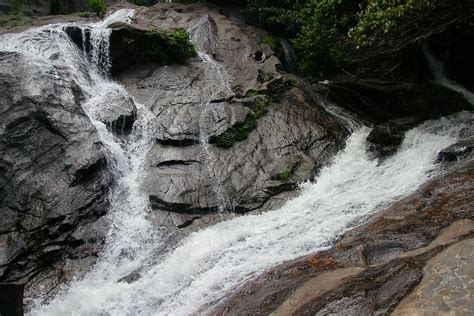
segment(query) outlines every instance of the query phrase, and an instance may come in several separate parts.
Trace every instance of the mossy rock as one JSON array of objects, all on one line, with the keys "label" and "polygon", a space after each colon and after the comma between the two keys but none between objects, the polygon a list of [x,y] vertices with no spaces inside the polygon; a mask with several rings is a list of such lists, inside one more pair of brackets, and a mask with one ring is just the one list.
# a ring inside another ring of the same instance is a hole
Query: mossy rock
[{"label": "mossy rock", "polygon": [[188,58],[196,55],[196,49],[190,41],[188,32],[181,28],[169,30],[159,30],[155,28],[142,28],[130,24],[122,23],[116,23],[111,26],[112,30],[110,45],[110,49],[112,65],[111,73],[115,74],[126,69],[131,65],[145,62],[164,63],[182,63]]}]

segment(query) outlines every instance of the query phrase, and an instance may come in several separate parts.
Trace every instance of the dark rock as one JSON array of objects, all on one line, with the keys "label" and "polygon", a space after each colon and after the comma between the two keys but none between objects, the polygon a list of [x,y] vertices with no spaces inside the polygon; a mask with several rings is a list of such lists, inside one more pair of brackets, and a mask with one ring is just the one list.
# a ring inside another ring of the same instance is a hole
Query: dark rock
[{"label": "dark rock", "polygon": [[91,11],[91,7],[88,5],[87,0],[50,0],[50,12],[52,15],[67,14],[80,11]]},{"label": "dark rock", "polygon": [[4,284],[0,283],[0,315],[9,316],[22,316],[24,312],[23,311],[23,302],[24,284]]},{"label": "dark rock", "polygon": [[437,158],[437,162],[447,162],[458,161],[463,159],[469,156],[473,150],[474,146],[474,137],[470,137],[462,140],[446,148],[439,152]]},{"label": "dark rock", "polygon": [[[138,102],[142,103],[157,116],[157,142],[149,152],[145,166],[147,174],[143,186],[149,196],[153,208],[182,215],[182,221],[176,220],[179,226],[186,225],[198,214],[213,212],[222,207],[238,212],[243,212],[274,207],[280,203],[287,191],[294,190],[299,182],[311,180],[319,169],[327,163],[342,146],[349,133],[341,120],[328,113],[320,106],[317,98],[303,81],[298,85],[297,80],[285,79],[276,69],[280,63],[269,46],[260,40],[265,33],[230,17],[222,15],[219,11],[202,4],[185,5],[169,4],[150,8],[136,14],[138,25],[153,25],[160,29],[183,27],[188,29],[198,48],[209,55],[201,54],[200,59],[190,59],[186,65],[138,65],[122,72],[117,77]],[[239,133],[237,141],[230,142],[226,148],[216,146],[219,136],[246,126],[245,133]],[[261,52],[263,57],[258,62],[254,58],[254,52]],[[287,176],[281,178],[277,176],[287,169],[291,171]],[[268,102],[276,99],[276,95],[280,95],[278,103]],[[248,116],[257,117],[248,124]],[[265,109],[257,110],[257,105]]]},{"label": "dark rock", "polygon": [[86,28],[82,28],[75,26],[67,26],[63,28],[64,31],[77,46],[82,50],[89,54],[91,50],[90,33],[90,29]]},{"label": "dark rock", "polygon": [[193,46],[187,38],[174,36],[175,30],[171,31],[157,30],[156,28],[146,27],[139,25],[133,25],[126,23],[118,22],[111,25],[112,33],[110,39],[110,52],[112,64],[111,69],[111,74],[116,74],[135,64],[148,62],[161,63],[169,63],[182,62],[190,57],[195,56],[196,52]]},{"label": "dark rock", "polygon": [[[471,27],[467,27],[463,28],[459,27],[449,29],[441,33],[431,36],[428,41],[429,46],[439,60],[443,62],[445,72],[447,77],[455,81],[469,90],[474,90],[474,79],[471,72],[474,70],[474,63],[472,56],[474,53],[474,33]],[[429,74],[429,69],[425,70]],[[426,68],[430,68],[427,64]]]},{"label": "dark rock", "polygon": [[45,69],[41,67],[54,67],[47,64],[33,65],[19,53],[0,53],[0,153],[0,271],[0,282],[20,282],[24,283],[48,269],[58,260],[68,256],[86,241],[75,237],[74,232],[80,227],[93,222],[104,214],[107,208],[106,191],[112,180],[105,169],[106,161],[105,150],[99,139],[94,126],[82,109],[81,104],[83,98],[81,90],[65,72],[59,76],[51,69]]},{"label": "dark rock", "polygon": [[408,117],[415,117],[423,120],[439,117],[463,110],[468,110],[472,108],[468,101],[460,94],[441,86],[427,83],[423,84],[415,84],[372,81],[365,81],[349,82],[344,82],[332,83],[328,85],[329,93],[329,97],[337,104],[345,108],[358,115],[362,118],[373,123],[384,123],[390,120]]},{"label": "dark rock", "polygon": [[416,126],[421,120],[417,118],[403,118],[405,119],[392,120],[375,126],[367,137],[368,147],[368,151],[375,157],[384,157],[392,154],[396,152],[404,139],[406,131]]},{"label": "dark rock", "polygon": [[102,122],[116,135],[128,135],[132,130],[137,114],[137,110],[135,105],[133,99],[126,95],[125,91],[116,90],[106,95],[101,96],[102,100],[97,101],[103,104],[101,111],[97,113],[97,118]]},{"label": "dark rock", "polygon": [[[269,199],[286,191],[295,189],[297,183],[312,179],[319,168],[325,165],[343,144],[347,131],[340,122],[315,104],[317,101],[313,99],[302,90],[295,88],[286,94],[279,105],[270,106],[269,111],[259,119],[255,130],[251,131],[246,140],[236,143],[230,148],[219,148],[211,144],[190,144],[184,147],[156,144],[149,152],[146,165],[147,171],[144,188],[149,193],[153,208],[183,213],[198,213],[209,212],[217,209],[220,204],[230,202],[236,212],[249,211],[262,207]],[[291,170],[291,174],[283,179],[274,177],[286,169]],[[210,120],[202,127],[208,130],[217,126],[216,121]],[[158,117],[160,122],[166,122],[168,113],[164,111]],[[175,120],[180,114],[168,117]],[[215,192],[217,185],[223,192]]]}]

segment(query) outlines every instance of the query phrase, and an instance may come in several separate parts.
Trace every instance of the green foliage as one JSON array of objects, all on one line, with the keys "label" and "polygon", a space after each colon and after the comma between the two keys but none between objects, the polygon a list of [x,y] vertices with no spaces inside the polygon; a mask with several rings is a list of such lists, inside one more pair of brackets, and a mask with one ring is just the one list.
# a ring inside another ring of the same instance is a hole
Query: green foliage
[{"label": "green foliage", "polygon": [[90,18],[91,16],[90,12],[77,12],[77,14],[79,17],[86,18]]},{"label": "green foliage", "polygon": [[421,10],[429,8],[430,4],[430,0],[387,0],[383,1],[369,1],[365,9],[358,14],[358,24],[349,31],[349,36],[352,37],[359,48],[366,47],[373,45],[383,44],[384,40],[383,35],[387,33],[396,26],[398,21],[404,16],[415,11]]},{"label": "green foliage", "polygon": [[195,56],[197,52],[193,44],[191,43],[188,32],[182,28],[178,28],[172,31],[158,30],[155,26],[146,31],[149,38],[149,47],[145,52],[146,59],[153,61],[171,61],[178,62],[184,60],[189,57]]},{"label": "green foliage", "polygon": [[7,27],[25,26],[30,25],[32,24],[32,20],[28,17],[22,12],[17,11],[6,15],[0,16],[0,26]]},{"label": "green foliage", "polygon": [[273,48],[275,47],[275,41],[273,37],[273,36],[267,34],[263,36],[262,41],[263,44],[266,44]]},{"label": "green foliage", "polygon": [[101,17],[106,13],[107,7],[107,6],[104,0],[88,0],[88,3],[90,7],[94,10],[97,16]]},{"label": "green foliage", "polygon": [[24,3],[24,0],[12,0],[12,4],[14,11],[19,12],[20,12]]},{"label": "green foliage", "polygon": [[197,53],[196,49],[190,40],[189,33],[183,28],[177,28],[169,35],[170,44],[176,48],[181,56],[184,58],[195,56]]},{"label": "green foliage", "polygon": [[286,37],[293,37],[299,31],[302,17],[300,8],[303,1],[293,0],[248,0],[244,13],[246,19],[248,23],[255,25],[268,30],[273,33]]},{"label": "green foliage", "polygon": [[262,83],[267,82],[273,79],[274,78],[274,74],[272,73],[268,73],[260,71],[259,72],[257,78],[258,81]]},{"label": "green foliage", "polygon": [[344,11],[346,5],[345,1],[355,1],[351,0],[311,0],[305,9],[304,20],[299,36],[293,42],[295,48],[299,54],[301,62],[300,69],[307,74],[317,74],[319,75],[336,70],[339,66],[344,65],[346,60],[348,60],[350,51],[341,39],[345,37],[352,21]]},{"label": "green foliage", "polygon": [[235,142],[243,141],[247,138],[251,131],[255,129],[258,125],[257,120],[263,116],[268,110],[268,104],[262,101],[258,101],[252,108],[249,112],[244,123],[237,125],[229,129],[222,134],[214,138],[212,141],[216,143],[216,146],[226,148],[232,147]]},{"label": "green foliage", "polygon": [[277,174],[275,178],[277,180],[285,180],[289,179],[292,175],[292,173],[290,169],[286,167],[282,169],[277,173]]}]

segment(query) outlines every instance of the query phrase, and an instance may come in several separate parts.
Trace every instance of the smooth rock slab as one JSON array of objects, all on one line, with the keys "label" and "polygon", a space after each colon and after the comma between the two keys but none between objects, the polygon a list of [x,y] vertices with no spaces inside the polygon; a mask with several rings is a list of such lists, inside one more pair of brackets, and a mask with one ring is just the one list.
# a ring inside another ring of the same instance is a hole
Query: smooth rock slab
[{"label": "smooth rock slab", "polygon": [[85,96],[66,70],[58,76],[57,71],[63,71],[39,60],[32,60],[20,54],[1,52],[0,57],[0,247],[0,282],[20,281],[25,283],[33,277],[51,266],[56,260],[68,256],[77,247],[86,241],[79,236],[73,236],[74,231],[79,227],[94,221],[107,211],[106,191],[112,180],[105,170],[107,163],[105,150],[92,123],[81,107]]},{"label": "smooth rock slab", "polygon": [[426,315],[442,313],[452,315],[472,315],[474,312],[474,287],[473,283],[474,277],[474,239],[467,239],[451,246],[428,261],[423,270],[423,278],[420,284],[407,296],[403,299],[394,311],[392,315]]}]

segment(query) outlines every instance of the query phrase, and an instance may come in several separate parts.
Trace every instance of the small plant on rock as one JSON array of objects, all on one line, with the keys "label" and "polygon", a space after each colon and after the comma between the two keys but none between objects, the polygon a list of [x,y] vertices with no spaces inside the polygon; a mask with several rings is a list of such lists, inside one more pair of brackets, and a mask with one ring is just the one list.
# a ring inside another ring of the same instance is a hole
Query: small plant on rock
[{"label": "small plant on rock", "polygon": [[107,6],[104,0],[88,0],[88,3],[90,7],[94,10],[97,16],[102,17],[103,17],[107,10]]},{"label": "small plant on rock", "polygon": [[292,173],[290,169],[286,167],[282,169],[278,172],[278,173],[276,177],[277,180],[285,180],[289,179],[292,175]]}]

